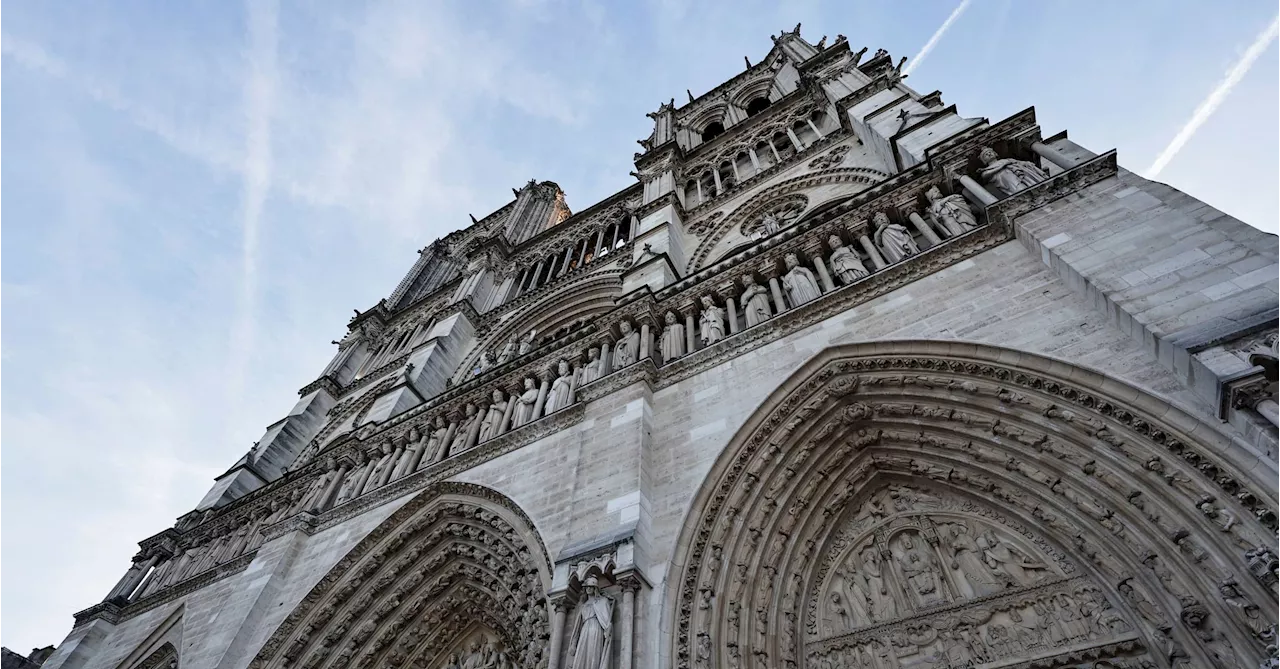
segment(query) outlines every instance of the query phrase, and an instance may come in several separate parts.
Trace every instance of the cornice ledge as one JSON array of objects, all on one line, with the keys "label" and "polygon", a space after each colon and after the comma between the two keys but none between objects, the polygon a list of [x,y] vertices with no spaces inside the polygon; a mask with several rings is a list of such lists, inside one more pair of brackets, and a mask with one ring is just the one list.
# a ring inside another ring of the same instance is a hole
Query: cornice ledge
[{"label": "cornice ledge", "polygon": [[215,582],[244,571],[257,556],[258,550],[256,549],[195,576],[132,603],[120,610],[117,620],[124,621],[195,591],[202,589]]},{"label": "cornice ledge", "polygon": [[324,389],[333,397],[339,397],[342,393],[342,388],[334,378],[330,375],[324,375],[304,386],[298,391],[298,396],[303,397],[319,389]]}]

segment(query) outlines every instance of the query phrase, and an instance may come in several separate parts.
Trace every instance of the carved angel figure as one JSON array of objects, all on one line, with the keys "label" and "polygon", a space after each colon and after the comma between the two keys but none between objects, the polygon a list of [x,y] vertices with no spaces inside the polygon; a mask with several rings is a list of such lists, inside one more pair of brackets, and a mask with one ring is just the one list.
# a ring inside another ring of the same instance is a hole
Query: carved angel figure
[{"label": "carved angel figure", "polygon": [[980,175],[987,184],[996,186],[1007,195],[1011,195],[1043,181],[1049,176],[1037,166],[1030,162],[1009,158],[1002,158],[990,147],[985,147],[980,151],[979,158],[984,166],[980,171]]}]

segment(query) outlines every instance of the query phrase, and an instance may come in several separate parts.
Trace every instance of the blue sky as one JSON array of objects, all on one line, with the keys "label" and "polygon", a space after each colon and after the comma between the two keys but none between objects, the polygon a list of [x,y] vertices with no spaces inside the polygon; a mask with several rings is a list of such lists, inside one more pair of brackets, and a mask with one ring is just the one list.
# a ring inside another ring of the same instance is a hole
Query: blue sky
[{"label": "blue sky", "polygon": [[[426,243],[504,204],[530,178],[555,180],[577,210],[630,184],[631,157],[660,101],[705,92],[769,51],[769,36],[802,21],[805,38],[846,34],[852,43],[913,57],[957,7],[958,2],[744,2],[543,0],[375,3],[91,2],[6,2],[2,40],[2,338],[3,643],[20,651],[62,640],[76,611],[99,601],[125,570],[139,540],[161,530],[197,503],[217,475],[244,453],[327,362],[353,308],[365,309],[390,292]],[[971,0],[907,81],[921,93],[937,89],[964,114],[997,120],[1034,104],[1046,135],[1066,128],[1074,140],[1099,151],[1117,147],[1122,165],[1144,174],[1255,41],[1257,58],[1169,160],[1157,177],[1271,233],[1277,229],[1277,51],[1275,39],[1257,41],[1275,19],[1275,2],[1156,2]]]}]

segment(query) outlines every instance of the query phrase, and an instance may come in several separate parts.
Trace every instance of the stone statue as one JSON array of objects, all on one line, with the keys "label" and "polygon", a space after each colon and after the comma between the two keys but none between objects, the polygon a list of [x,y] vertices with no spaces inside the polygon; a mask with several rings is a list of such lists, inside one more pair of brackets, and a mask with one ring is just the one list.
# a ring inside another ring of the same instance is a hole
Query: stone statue
[{"label": "stone statue", "polygon": [[667,312],[664,318],[665,326],[661,336],[660,347],[663,363],[669,362],[685,355],[685,329],[683,324],[679,323],[677,316],[672,312]]},{"label": "stone statue", "polygon": [[584,384],[594,381],[602,376],[602,361],[600,357],[600,349],[597,347],[591,347],[588,352],[588,360],[582,370],[581,382]]},{"label": "stone statue", "polygon": [[500,352],[497,361],[497,365],[502,365],[515,357],[516,347],[516,342],[514,338],[507,341],[503,348]]},{"label": "stone statue", "polygon": [[868,271],[865,267],[857,253],[844,245],[841,239],[835,235],[830,235],[828,243],[832,250],[829,262],[831,270],[842,285],[847,285],[869,275]]},{"label": "stone statue", "polygon": [[1022,556],[1018,551],[996,535],[994,531],[988,530],[978,537],[976,544],[983,552],[985,561],[995,574],[1003,577],[1008,581],[1008,585],[1018,586],[1031,584],[1038,580],[1038,573],[1048,570],[1045,564]]},{"label": "stone statue", "polygon": [[781,224],[773,212],[769,212],[764,215],[761,224],[760,236],[765,237],[770,236],[780,231]]},{"label": "stone statue", "polygon": [[890,222],[888,216],[882,212],[878,212],[873,216],[873,221],[876,228],[875,241],[883,253],[887,262],[893,264],[918,253],[919,249],[914,239],[906,228],[902,225]]},{"label": "stone statue", "polygon": [[519,342],[518,354],[523,355],[529,352],[534,346],[536,334],[537,330],[531,330]]},{"label": "stone statue", "polygon": [[1010,158],[1000,158],[992,147],[985,147],[980,151],[979,158],[984,166],[980,170],[980,175],[987,184],[996,186],[1007,195],[1011,195],[1043,181],[1049,176],[1034,163]]},{"label": "stone statue", "polygon": [[930,212],[933,219],[953,236],[961,234],[977,227],[977,220],[970,206],[963,196],[959,194],[943,196],[938,186],[931,186],[926,192],[926,197],[930,203]]},{"label": "stone statue", "polygon": [[745,317],[747,327],[753,326],[766,320],[773,315],[769,303],[767,289],[757,284],[753,276],[748,274],[742,277],[744,289],[740,297],[740,304]]},{"label": "stone statue", "polygon": [[494,366],[495,364],[492,354],[487,350],[482,353],[479,365],[479,372],[484,373]]},{"label": "stone statue", "polygon": [[309,511],[316,511],[323,501],[324,492],[337,475],[337,464],[335,459],[331,456],[325,460],[325,471],[314,481],[303,499],[302,509]]},{"label": "stone statue", "polygon": [[788,269],[787,273],[781,278],[793,307],[797,307],[821,296],[821,292],[813,272],[807,268],[800,265],[797,255],[789,252],[785,257],[785,263]]},{"label": "stone statue", "polygon": [[624,320],[619,324],[621,336],[615,344],[613,364],[613,369],[618,370],[636,362],[639,353],[640,343],[640,335],[633,328],[630,322]]},{"label": "stone statue", "polygon": [[585,598],[580,607],[570,639],[570,644],[575,649],[572,663],[569,669],[607,669],[611,658],[612,616],[612,601],[600,593],[597,578],[589,577],[584,584]]},{"label": "stone statue", "polygon": [[361,475],[368,466],[370,461],[368,456],[364,450],[357,450],[355,456],[357,465],[347,472],[345,479],[341,483],[335,504],[339,504],[360,494],[362,490],[357,489]]},{"label": "stone statue", "polygon": [[962,523],[953,523],[946,528],[945,554],[949,561],[948,566],[952,572],[956,584],[962,596],[968,598],[981,597],[998,592],[1004,588],[992,575],[975,540],[970,536],[968,526]]},{"label": "stone statue", "polygon": [[434,421],[434,428],[429,437],[426,445],[423,459],[419,462],[419,469],[442,459],[446,456],[446,447],[445,440],[448,430],[443,416],[437,416]]},{"label": "stone statue", "polygon": [[566,407],[574,402],[574,385],[573,373],[568,362],[564,360],[559,360],[557,368],[557,376],[553,382],[548,394],[544,413],[548,414]]},{"label": "stone statue", "polygon": [[480,419],[478,415],[478,410],[475,404],[470,403],[465,406],[465,413],[458,426],[450,445],[448,453],[452,455],[464,452],[468,449],[468,436],[471,430]]},{"label": "stone statue", "polygon": [[896,601],[889,591],[882,569],[882,565],[878,554],[873,546],[868,546],[861,552],[861,566],[857,573],[863,580],[863,588],[870,601],[870,617],[876,621],[883,621],[896,617],[897,613]]},{"label": "stone statue", "polygon": [[917,547],[911,535],[903,534],[901,541],[903,552],[901,556],[901,567],[910,592],[919,606],[928,606],[942,602],[944,598],[940,586],[939,571],[931,553],[925,548]]},{"label": "stone statue", "polygon": [[704,345],[710,345],[725,337],[725,313],[723,309],[715,305],[710,295],[703,295],[701,299],[702,309],[700,315],[700,338]]},{"label": "stone statue", "polygon": [[499,435],[502,420],[508,406],[508,402],[501,390],[495,389],[492,394],[492,401],[482,421],[480,433],[479,442],[484,442]]},{"label": "stone statue", "polygon": [[524,387],[524,391],[516,400],[517,404],[515,408],[512,423],[512,427],[517,427],[527,424],[533,420],[533,415],[539,392],[534,378],[525,378],[523,383]]},{"label": "stone statue", "polygon": [[384,472],[393,465],[393,445],[388,439],[382,442],[380,449],[375,455],[378,459],[374,464],[371,472],[360,494],[370,491],[379,487],[381,478]]}]

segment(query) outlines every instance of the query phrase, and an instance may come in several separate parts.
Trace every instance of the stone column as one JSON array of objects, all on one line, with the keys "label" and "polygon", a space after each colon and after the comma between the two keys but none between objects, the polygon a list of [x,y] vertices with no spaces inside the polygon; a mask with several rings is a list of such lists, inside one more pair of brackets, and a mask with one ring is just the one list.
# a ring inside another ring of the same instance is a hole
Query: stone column
[{"label": "stone column", "polygon": [[477,409],[476,418],[467,432],[464,449],[470,450],[476,446],[478,442],[482,419],[482,415],[478,406]]},{"label": "stone column", "polygon": [[822,256],[815,252],[811,254],[812,260],[822,285],[824,294],[836,290]]},{"label": "stone column", "polygon": [[729,335],[736,334],[739,330],[737,314],[737,298],[735,294],[736,291],[734,283],[728,283],[720,287],[720,294],[725,299],[726,306]]},{"label": "stone column", "polygon": [[381,457],[381,451],[375,448],[373,456],[362,466],[355,486],[351,495],[348,499],[353,499],[361,495],[365,490],[368,480]]},{"label": "stone column", "polygon": [[1075,166],[1075,162],[1070,158],[1056,149],[1041,142],[1037,141],[1030,144],[1030,147],[1033,152],[1047,160],[1063,170],[1071,169]]},{"label": "stone column", "polygon": [[794,146],[797,153],[802,152],[805,148],[791,128],[787,128],[786,133],[787,135],[793,143]]},{"label": "stone column", "polygon": [[340,463],[335,476],[319,499],[317,504],[313,508],[313,512],[320,513],[329,508],[338,492],[349,471],[351,463],[344,459]]},{"label": "stone column", "polygon": [[638,584],[629,580],[622,583],[622,600],[619,618],[619,636],[620,640],[619,657],[619,669],[633,669],[634,641],[635,592],[638,588]]},{"label": "stone column", "polygon": [[758,173],[761,171],[761,167],[759,159],[753,148],[749,147],[748,150],[751,159],[756,173]]},{"label": "stone column", "polygon": [[685,319],[686,355],[693,353],[698,339],[695,334],[695,327],[694,306],[691,304],[684,309]]},{"label": "stone column", "polygon": [[517,399],[522,391],[521,387],[517,386],[515,390],[508,390],[508,403],[503,415],[497,435],[503,434],[509,429],[515,407],[517,403]]},{"label": "stone column", "polygon": [[379,487],[387,484],[390,480],[391,476],[398,466],[400,459],[403,455],[407,441],[406,435],[401,435],[396,439],[392,457],[388,465],[384,470],[379,477],[377,485]]},{"label": "stone column", "polygon": [[646,322],[641,324],[640,329],[640,349],[637,361],[648,359],[652,356],[653,347],[650,329],[650,325]]},{"label": "stone column", "polygon": [[565,255],[562,261],[560,270],[556,276],[562,276],[568,273],[570,265],[572,261],[572,255],[574,248],[571,246],[566,249]]},{"label": "stone column", "polygon": [[969,176],[963,175],[959,177],[959,181],[963,187],[973,195],[984,207],[995,203],[999,199]]},{"label": "stone column", "polygon": [[548,669],[561,669],[560,659],[563,645],[564,630],[566,619],[566,610],[568,606],[563,596],[552,601],[553,612],[550,642],[548,651],[549,655]]},{"label": "stone column", "polygon": [[108,595],[106,600],[121,598],[127,599],[137,588],[143,579],[159,560],[159,554],[153,554],[149,558],[134,561],[126,573]]},{"label": "stone column", "polygon": [[582,249],[579,255],[578,266],[581,267],[586,264],[586,256],[589,250],[590,244],[590,239],[580,239],[578,243],[581,244]]},{"label": "stone column", "polygon": [[870,238],[865,234],[859,235],[859,243],[868,254],[876,270],[880,270],[886,267],[886,263]]},{"label": "stone column", "polygon": [[443,442],[440,446],[441,452],[441,461],[453,454],[450,453],[452,442],[456,434],[459,423],[459,416],[456,410],[449,418],[449,424]]},{"label": "stone column", "polygon": [[768,281],[774,301],[776,306],[775,315],[779,315],[786,311],[787,307],[785,302],[783,296],[779,280],[776,276],[770,276]]},{"label": "stone column", "polygon": [[612,372],[611,342],[605,340],[601,345],[599,379]]},{"label": "stone column", "polygon": [[531,418],[530,423],[537,420],[542,417],[546,402],[551,380],[551,374],[544,370],[540,375],[541,382],[537,398]]},{"label": "stone column", "polygon": [[724,189],[722,185],[719,173],[719,169],[718,165],[711,166],[713,178],[716,188],[717,194],[723,194]]},{"label": "stone column", "polygon": [[1280,426],[1280,407],[1274,399],[1264,399],[1255,406],[1255,410],[1266,420],[1274,426]]},{"label": "stone column", "polygon": [[593,254],[593,260],[599,257],[601,249],[604,239],[604,229],[603,227],[597,232],[596,239],[596,248]]},{"label": "stone column", "polygon": [[913,211],[908,214],[908,217],[916,229],[929,241],[931,246],[935,246],[941,243],[941,239],[933,230],[925,220],[917,213]]},{"label": "stone column", "polygon": [[774,166],[782,162],[776,148],[773,143],[772,138],[768,138],[768,145],[774,157]]}]

